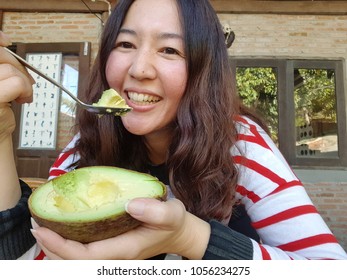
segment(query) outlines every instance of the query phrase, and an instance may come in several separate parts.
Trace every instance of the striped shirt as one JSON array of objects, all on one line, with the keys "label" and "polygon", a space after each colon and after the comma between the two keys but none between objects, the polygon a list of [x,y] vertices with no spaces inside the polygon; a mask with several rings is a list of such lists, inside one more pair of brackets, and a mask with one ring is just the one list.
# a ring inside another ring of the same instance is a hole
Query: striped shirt
[{"label": "striped shirt", "polygon": [[[298,259],[347,259],[347,255],[315,208],[303,185],[294,173],[268,134],[257,124],[248,118],[240,116],[236,121],[238,133],[238,139],[235,145],[229,150],[237,167],[239,174],[236,190],[236,199],[244,205],[254,227],[261,239],[260,243],[250,239],[247,244],[252,244],[252,248],[245,243],[245,250],[253,250],[252,259],[257,260],[279,259],[283,260]],[[219,224],[213,228],[208,249],[214,247],[207,253],[214,258],[236,258],[231,250],[242,250],[243,243],[239,241],[236,247],[236,240],[248,238],[234,233],[224,225]],[[50,179],[70,171],[69,165],[77,159],[71,150],[80,136],[76,135],[50,169]],[[44,254],[36,248],[32,248],[31,255],[37,258],[43,258]]]}]

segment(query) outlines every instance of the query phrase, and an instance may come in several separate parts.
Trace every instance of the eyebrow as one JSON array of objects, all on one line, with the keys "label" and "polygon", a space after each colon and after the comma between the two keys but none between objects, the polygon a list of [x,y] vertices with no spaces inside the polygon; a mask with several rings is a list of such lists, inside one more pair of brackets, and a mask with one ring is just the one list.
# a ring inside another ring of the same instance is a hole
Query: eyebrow
[{"label": "eyebrow", "polygon": [[161,39],[178,39],[183,40],[183,37],[180,35],[176,33],[160,33],[158,37]]},{"label": "eyebrow", "polygon": [[136,32],[132,30],[123,28],[121,29],[120,29],[119,33],[122,33],[127,34],[136,35]]},{"label": "eyebrow", "polygon": [[[162,32],[164,33],[159,33],[158,38],[161,39],[179,39],[183,41],[183,37],[180,35],[176,33],[172,33],[168,32],[166,33]],[[124,28],[120,29],[119,33],[134,35],[136,35],[136,33],[135,31],[130,29],[129,29]]]}]

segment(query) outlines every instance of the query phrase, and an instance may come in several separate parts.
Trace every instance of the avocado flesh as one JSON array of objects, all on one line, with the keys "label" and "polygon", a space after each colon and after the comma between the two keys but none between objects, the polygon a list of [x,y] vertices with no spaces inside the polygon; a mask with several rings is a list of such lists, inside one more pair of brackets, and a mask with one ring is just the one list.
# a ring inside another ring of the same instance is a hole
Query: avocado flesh
[{"label": "avocado flesh", "polygon": [[112,89],[105,90],[102,94],[101,98],[95,103],[92,105],[105,107],[126,108],[131,108],[126,104],[125,100],[121,97],[117,91],[111,88]]},{"label": "avocado flesh", "polygon": [[80,168],[60,176],[42,185],[33,192],[29,199],[29,208],[33,217],[38,224],[51,229],[66,238],[85,243],[112,237],[127,231],[139,225],[139,222],[125,212],[125,204],[131,199],[138,197],[147,197],[156,198],[162,200],[166,199],[166,186],[156,178],[150,175],[120,168],[101,166]]}]

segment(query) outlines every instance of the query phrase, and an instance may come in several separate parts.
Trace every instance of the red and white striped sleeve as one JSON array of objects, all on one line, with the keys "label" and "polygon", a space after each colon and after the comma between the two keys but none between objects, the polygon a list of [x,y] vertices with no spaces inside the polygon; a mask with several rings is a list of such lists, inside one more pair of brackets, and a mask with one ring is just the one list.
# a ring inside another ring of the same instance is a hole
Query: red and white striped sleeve
[{"label": "red and white striped sleeve", "polygon": [[78,154],[75,153],[74,149],[75,145],[79,138],[79,134],[76,134],[60,154],[51,167],[49,171],[49,180],[66,173],[74,169],[70,167],[70,165],[78,160],[79,158]]},{"label": "red and white striped sleeve", "polygon": [[245,207],[254,227],[262,240],[261,245],[253,240],[253,259],[346,259],[347,255],[315,208],[302,183],[296,176],[274,143],[263,129],[257,124],[248,118],[240,116],[237,120],[239,136],[237,144],[230,150],[239,171],[239,177],[236,196]]}]

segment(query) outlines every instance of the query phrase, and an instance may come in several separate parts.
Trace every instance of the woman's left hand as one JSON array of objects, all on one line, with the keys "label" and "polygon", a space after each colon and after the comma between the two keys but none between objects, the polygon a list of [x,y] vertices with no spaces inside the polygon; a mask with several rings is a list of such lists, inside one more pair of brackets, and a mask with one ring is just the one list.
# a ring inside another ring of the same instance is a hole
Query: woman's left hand
[{"label": "woman's left hand", "polygon": [[176,199],[169,200],[165,202],[147,198],[138,198],[130,201],[127,206],[127,212],[136,219],[142,221],[142,225],[130,231],[113,238],[94,242],[88,244],[84,244],[74,241],[65,239],[49,229],[35,226],[33,233],[34,236],[47,256],[52,259],[146,259],[162,253],[174,253],[192,259],[201,259],[207,247],[210,235],[210,227],[208,223],[189,213],[185,209],[183,203]]}]

